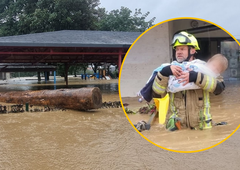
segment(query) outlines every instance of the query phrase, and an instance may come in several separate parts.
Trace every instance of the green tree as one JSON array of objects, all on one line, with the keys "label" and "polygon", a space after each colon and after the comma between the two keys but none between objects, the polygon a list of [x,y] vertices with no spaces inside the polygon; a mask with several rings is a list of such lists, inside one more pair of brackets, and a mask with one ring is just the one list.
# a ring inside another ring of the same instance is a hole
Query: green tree
[{"label": "green tree", "polygon": [[[77,74],[81,74],[80,73],[82,70],[85,75],[86,73],[86,71],[88,67],[88,63],[77,63],[75,64],[70,66],[68,70],[68,73],[74,75],[76,77]],[[57,66],[57,74],[60,76],[65,77],[65,64],[62,63],[58,63]]]},{"label": "green tree", "polygon": [[65,77],[65,67],[63,63],[58,63],[57,66],[57,75],[62,76],[60,77]]},{"label": "green tree", "polygon": [[99,4],[99,0],[12,0],[8,1],[4,0],[0,2],[0,36],[12,35],[34,33],[50,31],[65,30],[92,30],[97,29],[97,24],[96,26],[98,12],[97,7]]},{"label": "green tree", "polygon": [[151,27],[152,26],[155,19],[155,17],[146,22],[146,19],[150,13],[148,12],[144,14],[141,11],[141,9],[136,9],[133,15],[132,16],[132,12],[129,8],[125,7],[121,7],[121,9],[113,10],[108,13],[104,8],[99,8],[98,11],[98,17],[99,23],[98,21],[98,26],[100,30],[111,31],[137,31],[142,32]]},{"label": "green tree", "polygon": [[79,75],[80,71],[83,71],[85,75],[86,73],[86,71],[88,67],[88,63],[78,63],[69,67],[69,73],[74,75],[76,78],[78,73]]},{"label": "green tree", "polygon": [[140,9],[136,9],[134,13],[129,9],[125,7],[121,7],[121,9],[113,10],[109,12],[106,11],[105,8],[98,8],[99,0],[2,0],[0,3],[0,36],[16,35],[23,34],[43,32],[51,31],[64,30],[94,30],[117,31],[144,31],[153,25],[155,18],[153,18],[146,22],[149,12],[143,14]]}]

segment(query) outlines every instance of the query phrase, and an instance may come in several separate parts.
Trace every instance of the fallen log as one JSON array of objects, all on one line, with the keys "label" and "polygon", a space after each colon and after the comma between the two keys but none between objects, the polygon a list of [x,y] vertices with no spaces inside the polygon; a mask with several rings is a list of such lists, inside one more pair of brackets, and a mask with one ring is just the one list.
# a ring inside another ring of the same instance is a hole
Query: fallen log
[{"label": "fallen log", "polygon": [[87,110],[100,108],[102,105],[102,96],[101,92],[99,88],[93,87],[95,88],[90,88],[68,89],[49,90],[29,91],[21,91],[1,92],[0,95],[0,102],[11,103],[22,104],[29,103],[29,105],[50,106],[54,106],[68,109],[81,110]]}]

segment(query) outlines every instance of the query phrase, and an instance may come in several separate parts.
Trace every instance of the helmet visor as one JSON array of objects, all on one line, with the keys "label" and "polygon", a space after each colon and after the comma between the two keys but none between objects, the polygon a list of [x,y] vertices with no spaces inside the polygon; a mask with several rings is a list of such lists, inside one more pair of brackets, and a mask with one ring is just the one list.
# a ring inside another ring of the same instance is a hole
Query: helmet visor
[{"label": "helmet visor", "polygon": [[171,46],[172,44],[173,46],[176,42],[177,41],[182,44],[192,43],[191,42],[191,41],[187,36],[180,34],[175,34],[173,38]]}]

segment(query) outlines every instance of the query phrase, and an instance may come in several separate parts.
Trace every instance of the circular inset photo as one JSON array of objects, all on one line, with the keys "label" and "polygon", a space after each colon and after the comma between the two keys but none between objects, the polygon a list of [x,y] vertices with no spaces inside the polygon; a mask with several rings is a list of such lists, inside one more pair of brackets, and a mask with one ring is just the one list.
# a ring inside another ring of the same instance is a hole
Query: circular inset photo
[{"label": "circular inset photo", "polygon": [[120,96],[126,116],[131,124],[140,135],[150,142],[164,149],[176,152],[197,152],[209,149],[221,143],[231,136],[239,127],[240,117],[239,111],[240,107],[239,89],[240,85],[240,51],[239,42],[228,32],[215,24],[208,21],[196,18],[174,18],[158,24],[154,26],[142,34],[132,45],[124,59],[120,73],[119,86]]}]

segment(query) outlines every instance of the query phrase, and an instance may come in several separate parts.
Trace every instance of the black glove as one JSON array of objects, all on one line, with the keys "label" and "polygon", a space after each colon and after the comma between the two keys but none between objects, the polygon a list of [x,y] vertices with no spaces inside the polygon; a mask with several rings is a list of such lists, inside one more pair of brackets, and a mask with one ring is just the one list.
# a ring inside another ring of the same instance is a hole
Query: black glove
[{"label": "black glove", "polygon": [[197,79],[198,73],[199,72],[191,71],[189,73],[189,82],[194,82],[195,83]]},{"label": "black glove", "polygon": [[212,92],[216,95],[217,95],[221,94],[225,89],[225,85],[224,82],[217,82],[216,88],[214,92]]},{"label": "black glove", "polygon": [[165,66],[160,72],[163,76],[168,77],[171,75],[173,75],[172,71],[170,67],[171,65],[167,66]]}]

